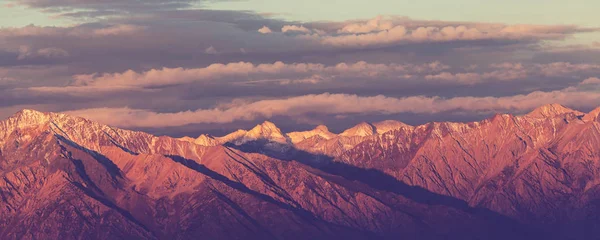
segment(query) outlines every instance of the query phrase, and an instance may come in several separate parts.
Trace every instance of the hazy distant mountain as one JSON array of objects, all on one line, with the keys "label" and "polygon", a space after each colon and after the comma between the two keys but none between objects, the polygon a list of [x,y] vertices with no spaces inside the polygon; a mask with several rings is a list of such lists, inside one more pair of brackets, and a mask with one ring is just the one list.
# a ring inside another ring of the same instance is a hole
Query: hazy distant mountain
[{"label": "hazy distant mountain", "polygon": [[303,132],[283,133],[274,123],[266,122],[248,131],[240,130],[223,137],[203,136],[176,139],[114,128],[80,118],[59,114],[24,110],[0,123],[0,239],[595,239],[600,233],[600,108],[586,114],[554,104],[541,107],[524,116],[498,115],[480,122],[464,123],[431,123],[419,126],[411,126],[395,121],[360,124],[339,134],[331,133],[325,125]]}]

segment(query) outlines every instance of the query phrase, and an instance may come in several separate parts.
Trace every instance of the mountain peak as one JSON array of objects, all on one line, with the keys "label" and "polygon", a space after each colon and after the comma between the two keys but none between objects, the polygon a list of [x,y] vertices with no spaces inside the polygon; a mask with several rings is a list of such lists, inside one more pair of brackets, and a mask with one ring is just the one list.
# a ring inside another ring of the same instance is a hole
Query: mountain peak
[{"label": "mountain peak", "polygon": [[219,145],[219,141],[214,138],[214,137],[204,134],[203,134],[198,137],[198,138],[194,140],[194,143],[199,145],[206,146],[214,146]]},{"label": "mountain peak", "polygon": [[256,126],[245,134],[244,139],[248,140],[267,139],[272,141],[284,143],[287,142],[286,139],[280,129],[273,123],[269,121],[266,121]]},{"label": "mountain peak", "polygon": [[16,113],[17,115],[22,114],[45,114],[42,112],[37,110],[31,109],[23,109]]},{"label": "mountain peak", "polygon": [[35,110],[28,109],[24,109],[14,114],[11,118],[12,119],[17,122],[17,126],[21,126],[21,127],[25,126],[38,125],[44,124],[50,121],[52,114],[50,113],[46,113]]},{"label": "mountain peak", "polygon": [[525,116],[537,118],[542,118],[553,117],[568,113],[577,112],[577,111],[566,107],[560,104],[555,103],[551,104],[547,104],[537,108]]},{"label": "mountain peak", "polygon": [[318,131],[329,132],[329,130],[327,126],[323,125],[319,125],[313,130]]},{"label": "mountain peak", "polygon": [[373,126],[375,126],[377,133],[382,134],[393,130],[397,130],[408,127],[412,127],[408,125],[399,121],[391,120],[386,120],[384,121],[378,122],[373,124]]},{"label": "mountain peak", "polygon": [[40,118],[49,114],[39,111],[31,109],[22,109],[14,114],[13,117],[36,117]]},{"label": "mountain peak", "polygon": [[350,137],[354,137],[358,136],[360,137],[371,136],[375,134],[376,134],[376,128],[372,124],[365,122],[363,122],[351,128],[346,130],[342,133],[341,132],[340,136]]},{"label": "mountain peak", "polygon": [[287,134],[287,135],[294,144],[298,143],[315,136],[319,136],[325,139],[330,139],[335,137],[336,135],[330,132],[327,126],[323,125],[320,125],[313,129],[314,130],[299,132],[292,132]]},{"label": "mountain peak", "polygon": [[274,134],[278,134],[282,135],[281,132],[281,130],[273,123],[269,121],[266,121],[256,126],[248,132],[249,134],[268,135]]},{"label": "mountain peak", "polygon": [[599,119],[600,113],[600,107],[599,107],[586,114],[585,115],[583,118],[584,121],[597,121]]},{"label": "mountain peak", "polygon": [[268,121],[265,121],[261,124],[259,125],[262,126],[264,128],[274,129],[278,129],[276,125],[272,122]]}]

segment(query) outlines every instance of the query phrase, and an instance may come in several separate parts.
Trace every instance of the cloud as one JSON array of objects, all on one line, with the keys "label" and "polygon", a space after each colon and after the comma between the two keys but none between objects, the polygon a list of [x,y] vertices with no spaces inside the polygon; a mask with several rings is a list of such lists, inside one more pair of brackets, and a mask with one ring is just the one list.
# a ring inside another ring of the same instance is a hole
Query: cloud
[{"label": "cloud", "polygon": [[443,82],[450,82],[459,83],[467,85],[472,85],[492,80],[510,81],[515,80],[526,80],[531,77],[578,77],[581,75],[587,75],[596,73],[600,71],[600,65],[594,64],[576,64],[564,62],[559,62],[544,64],[535,64],[525,65],[521,63],[517,63],[503,62],[505,63],[491,64],[489,67],[494,71],[480,72],[473,72],[459,73],[443,72],[432,75],[426,75],[424,79],[431,80],[437,80]]},{"label": "cloud", "polygon": [[[143,70],[150,68],[171,67],[191,67],[210,65],[214,59],[203,57],[207,48],[211,46],[219,52],[221,61],[226,62],[251,61],[262,62],[272,62],[280,60],[279,55],[273,53],[288,51],[307,51],[309,44],[300,40],[284,39],[280,36],[269,36],[255,33],[254,26],[272,26],[281,28],[282,24],[277,20],[265,19],[253,13],[210,10],[177,10],[150,12],[140,15],[126,15],[116,19],[91,22],[87,19],[78,20],[76,25],[47,27],[32,25],[21,27],[0,28],[0,66],[36,64],[70,64],[71,69],[78,74],[82,73],[123,71],[128,69]],[[27,46],[34,50],[46,48],[58,48],[70,53],[68,57],[59,61],[55,58],[42,61],[38,59],[30,59],[30,61],[17,61],[19,46]],[[286,54],[286,59],[297,58],[301,53]],[[242,47],[246,53],[241,52]]]},{"label": "cloud", "polygon": [[[421,99],[414,104],[431,100],[442,105],[456,97],[472,96],[484,102],[486,96],[510,96],[539,90],[547,96],[555,90],[560,94],[576,94],[561,90],[568,86],[595,88],[593,81],[580,86],[580,80],[600,76],[600,63],[588,44],[581,54],[543,55],[547,51],[558,48],[551,40],[567,39],[580,33],[596,30],[572,26],[544,26],[493,24],[473,22],[426,21],[405,18],[385,17],[337,22],[294,22],[246,11],[229,11],[201,9],[206,1],[170,0],[165,1],[111,0],[21,0],[10,2],[69,19],[76,24],[57,27],[26,26],[19,28],[0,28],[0,82],[0,106],[47,104],[48,108],[56,111],[104,107],[116,108],[129,105],[131,111],[179,112],[186,109],[210,110],[214,108],[225,111],[235,106],[214,106],[215,102],[229,102],[242,97],[246,105],[266,100],[285,100],[314,95],[314,99],[327,99],[319,93],[331,92],[330,97],[350,101],[380,94],[398,99],[381,104],[412,104],[403,99]],[[339,110],[336,115],[363,114]],[[360,108],[367,114],[387,114]],[[241,116],[220,115],[230,119],[245,119]],[[287,110],[273,113],[288,116]],[[252,112],[260,117],[268,112]],[[302,110],[307,116],[315,113]],[[329,114],[318,111],[314,114]]]},{"label": "cloud", "polygon": [[[454,58],[461,62],[478,61],[482,58],[493,59],[488,56],[479,56],[497,50],[488,50],[507,43],[500,41],[462,43],[457,45],[451,42],[444,45],[430,42],[417,41],[421,46],[399,48],[384,52],[377,48],[384,46],[395,46],[411,43],[401,39],[397,41],[393,39],[387,43],[376,42],[363,44],[338,45],[322,44],[330,39],[335,42],[338,37],[362,38],[376,34],[393,34],[395,30],[382,30],[391,24],[395,27],[404,27],[409,35],[421,28],[437,28],[465,26],[487,32],[488,28],[499,28],[488,24],[421,21],[412,20],[392,21],[381,17],[371,21],[359,22],[340,22],[329,25],[314,23],[287,22],[274,19],[267,19],[256,14],[245,12],[217,11],[185,8],[151,12],[143,16],[127,15],[114,19],[62,27],[52,27],[28,26],[21,28],[0,28],[0,37],[3,41],[0,52],[5,51],[7,56],[5,61],[0,55],[0,65],[55,64],[69,64],[74,74],[123,72],[129,69],[140,72],[150,69],[171,68],[195,68],[213,63],[215,59],[204,55],[218,53],[220,62],[241,62],[266,63],[278,61],[293,62],[309,61],[318,63],[355,62],[363,59],[381,63],[415,61],[419,63],[441,60],[447,62]],[[68,54],[59,54],[48,57],[29,58],[24,61],[24,54],[18,62],[18,48],[24,45],[34,50],[43,49],[61,49]],[[512,56],[511,52],[524,49],[529,50],[525,45],[501,52],[507,57],[494,58],[503,61],[510,61]],[[480,50],[465,53],[452,50],[464,45],[481,46]],[[261,27],[265,30],[286,31],[260,35],[255,31]],[[368,31],[363,28],[370,26],[373,31],[365,33],[350,33]],[[92,3],[84,0],[86,6]],[[337,31],[346,28],[341,32]]]},{"label": "cloud", "polygon": [[79,17],[84,15],[90,17],[121,15],[127,14],[148,12],[162,10],[169,10],[191,8],[197,3],[204,2],[199,0],[174,0],[152,1],[122,0],[107,0],[103,1],[87,0],[9,0],[14,5],[20,5],[32,8],[37,8],[42,9],[47,12],[52,12],[57,13],[61,16],[75,16]]},{"label": "cloud", "polygon": [[291,79],[290,78],[284,79],[274,79],[254,80],[238,82],[234,83],[236,85],[262,85],[266,84],[273,85],[271,84],[286,85],[309,84],[317,84],[327,82],[332,80],[330,77],[316,74],[305,78],[301,78]]},{"label": "cloud", "polygon": [[27,46],[21,46],[18,51],[18,59],[21,60],[41,57],[42,58],[63,58],[69,56],[69,54],[66,50],[58,48],[51,47],[49,48],[45,48],[34,50],[31,47]]},{"label": "cloud", "polygon": [[542,74],[546,76],[553,76],[562,75],[579,72],[588,71],[600,71],[600,64],[575,64],[567,62],[554,62],[556,63],[542,64],[536,64],[535,66],[537,70]]},{"label": "cloud", "polygon": [[600,85],[600,78],[594,77],[586,79],[579,84],[581,85]]},{"label": "cloud", "polygon": [[115,8],[119,6],[128,6],[131,4],[138,4],[148,6],[155,6],[172,7],[190,4],[194,2],[199,2],[194,0],[174,0],[152,1],[148,1],[140,2],[133,0],[107,0],[103,1],[91,0],[75,0],[77,1],[69,0],[13,0],[14,3],[19,4],[26,5],[31,7],[44,8],[49,8],[53,7],[62,8]]},{"label": "cloud", "polygon": [[312,29],[310,29],[302,25],[286,25],[282,27],[281,31],[282,33],[301,34],[308,34],[325,35],[326,33],[325,31],[318,29],[310,28]]},{"label": "cloud", "polygon": [[146,27],[129,24],[114,24],[112,25],[97,26],[87,25],[79,25],[68,27],[44,27],[33,25],[28,25],[24,27],[16,27],[0,28],[0,37],[7,38],[39,37],[63,37],[89,38],[122,35],[129,35],[143,31]]},{"label": "cloud", "polygon": [[[89,92],[96,88],[100,94],[109,90],[118,91],[139,91],[143,89],[159,89],[179,85],[195,83],[209,83],[215,86],[235,85],[240,86],[255,86],[267,84],[284,85],[305,85],[334,84],[339,87],[350,86],[357,86],[356,84],[370,84],[374,87],[377,82],[389,84],[378,86],[382,88],[401,87],[405,84],[418,85],[425,85],[433,83],[440,84],[444,86],[474,85],[494,82],[527,81],[533,78],[560,78],[576,80],[591,76],[600,72],[600,65],[588,64],[557,63],[541,64],[504,63],[492,64],[487,68],[480,67],[481,71],[460,72],[463,68],[454,69],[438,61],[425,64],[378,64],[361,61],[353,63],[340,63],[333,65],[328,65],[316,63],[286,63],[280,62],[265,64],[255,64],[248,62],[240,62],[224,64],[212,64],[206,67],[198,68],[160,68],[141,72],[130,70],[118,73],[100,73],[74,75],[72,83],[68,86],[50,87],[37,87],[28,89],[35,92],[60,93],[68,89],[73,92]],[[218,50],[208,47],[206,54],[219,54]],[[570,83],[566,81],[563,86]]]},{"label": "cloud", "polygon": [[[244,83],[253,82],[271,82],[318,83],[324,81],[299,81],[308,79],[312,76],[318,76],[322,79],[346,81],[351,79],[390,80],[411,79],[415,80],[422,79],[449,84],[472,85],[494,80],[506,81],[519,80],[525,80],[529,77],[569,77],[572,73],[577,76],[595,73],[600,71],[600,65],[588,64],[576,64],[559,62],[555,63],[526,65],[519,63],[503,63],[490,65],[493,71],[481,72],[448,72],[449,66],[438,62],[417,65],[411,64],[375,64],[362,61],[354,63],[339,63],[335,65],[327,65],[316,63],[289,63],[277,62],[270,64],[254,64],[247,62],[242,62],[223,64],[212,64],[203,68],[170,68],[154,69],[144,72],[138,72],[131,70],[120,73],[86,74],[74,76],[76,86],[117,86],[142,87],[156,87],[195,82],[212,81],[240,82]],[[219,54],[214,48],[208,48],[205,53],[212,54]]]},{"label": "cloud", "polygon": [[140,91],[150,93],[155,93],[158,91],[151,89],[145,89],[135,88],[124,86],[101,86],[92,88],[83,86],[66,86],[56,87],[45,86],[41,87],[31,87],[26,89],[33,92],[50,94],[54,94],[66,96],[85,97],[92,97],[90,96],[102,97],[108,94],[112,94],[122,92]]},{"label": "cloud", "polygon": [[97,29],[93,31],[94,35],[99,36],[120,35],[126,35],[135,33],[143,30],[145,28],[141,26],[132,25],[128,24],[118,24],[120,25],[115,25],[103,28]]},{"label": "cloud", "polygon": [[389,19],[387,19],[382,16],[378,16],[364,23],[353,23],[349,24],[338,30],[338,33],[342,33],[361,34],[368,33],[376,31],[386,31],[392,29],[395,25],[393,21]]},{"label": "cloud", "polygon": [[34,85],[48,85],[54,81],[64,81],[64,75],[68,74],[69,69],[65,66],[38,66],[35,65],[31,66],[24,66],[4,67],[0,67],[0,77],[11,79],[16,84],[16,87],[24,87]]},{"label": "cloud", "polygon": [[530,110],[545,104],[559,103],[575,107],[595,107],[600,100],[600,91],[585,91],[574,88],[567,88],[562,90],[547,92],[534,92],[527,94],[502,97],[459,97],[449,98],[418,96],[399,98],[389,97],[381,95],[368,97],[346,94],[332,94],[328,93],[299,96],[280,99],[268,99],[251,102],[237,101],[213,108],[173,113],[159,113],[141,109],[119,108],[107,108],[85,109],[67,112],[65,113],[92,119],[107,124],[122,127],[169,127],[200,123],[230,123],[236,121],[249,121],[261,118],[269,118],[281,116],[300,118],[310,114],[332,115],[363,114],[379,114],[388,115],[402,113],[432,114],[446,112],[500,112],[513,111],[520,112]]},{"label": "cloud", "polygon": [[505,62],[503,63],[495,64],[491,64],[490,67],[493,68],[501,69],[516,70],[522,70],[524,67],[522,63],[515,63]]},{"label": "cloud", "polygon": [[284,25],[281,31],[285,33],[288,32],[293,32],[306,33],[310,33],[313,32],[309,29],[303,26],[289,25]]},{"label": "cloud", "polygon": [[219,54],[219,53],[213,46],[209,46],[211,47],[208,47],[205,51],[206,54],[215,55]]},{"label": "cloud", "polygon": [[0,86],[7,84],[15,83],[16,81],[17,80],[11,77],[4,76],[0,76]]},{"label": "cloud", "polygon": [[243,62],[224,64],[212,64],[206,67],[189,69],[181,68],[170,68],[154,69],[141,73],[130,70],[121,73],[87,74],[74,76],[76,86],[87,86],[92,87],[103,86],[157,87],[201,81],[209,81],[227,78],[231,81],[244,82],[250,80],[280,79],[284,77],[288,79],[305,79],[310,76],[321,75],[330,78],[356,77],[375,78],[395,78],[411,73],[427,72],[427,73],[440,71],[449,67],[438,62],[420,65],[404,64],[372,64],[363,61],[354,63],[341,63],[330,66],[314,63],[298,63],[288,64],[281,62],[276,62],[272,64],[254,64],[247,62]]},{"label": "cloud", "polygon": [[449,82],[456,82],[469,85],[479,83],[482,81],[482,77],[480,74],[476,73],[460,73],[454,74],[447,72],[443,72],[435,75],[429,75],[425,76],[425,79],[430,80],[435,80]]},{"label": "cloud", "polygon": [[272,31],[269,27],[265,26],[264,26],[258,30],[259,33],[266,34],[272,33]]},{"label": "cloud", "polygon": [[408,21],[404,19],[392,18],[379,16],[373,19],[362,22],[353,22],[345,25],[335,24],[329,24],[340,28],[329,29],[329,31],[320,31],[315,35],[315,31],[303,26],[285,26],[282,32],[293,31],[297,33],[305,33],[294,36],[314,41],[327,46],[353,48],[363,48],[373,46],[390,46],[403,44],[462,41],[495,40],[534,42],[542,40],[560,40],[577,33],[598,31],[598,29],[588,28],[582,28],[570,25],[511,25],[476,23],[464,23],[429,21]]},{"label": "cloud", "polygon": [[435,27],[421,27],[410,29],[404,26],[395,26],[387,30],[360,34],[349,34],[320,37],[309,36],[326,45],[345,47],[362,47],[374,45],[386,45],[406,43],[431,42],[467,41],[482,40],[556,40],[563,39],[572,33],[580,31],[577,27],[553,26],[533,26],[529,25],[507,26],[499,28],[490,28],[480,29],[476,27],[462,26],[449,26],[441,28]]}]

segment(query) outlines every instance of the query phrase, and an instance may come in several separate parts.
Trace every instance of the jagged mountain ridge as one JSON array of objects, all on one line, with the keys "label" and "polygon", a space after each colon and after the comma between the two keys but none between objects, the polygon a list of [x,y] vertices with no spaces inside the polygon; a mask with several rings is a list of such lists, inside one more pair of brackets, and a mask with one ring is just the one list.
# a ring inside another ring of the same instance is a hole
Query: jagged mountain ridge
[{"label": "jagged mountain ridge", "polygon": [[262,139],[282,143],[290,143],[295,144],[311,138],[317,136],[328,140],[337,137],[367,137],[403,128],[411,128],[413,127],[398,121],[390,120],[380,122],[371,124],[364,122],[357,125],[339,134],[331,133],[326,125],[319,125],[312,130],[284,133],[272,122],[266,121],[250,130],[241,130],[241,129],[221,137],[216,137],[204,134],[195,139],[190,137],[185,137],[179,139],[181,140],[194,142],[200,145],[211,146],[222,144],[229,142],[239,144],[250,141]]},{"label": "jagged mountain ridge", "polygon": [[[200,145],[209,146],[221,145],[227,143],[232,143],[237,145],[241,145],[249,141],[264,140],[272,142],[290,145],[300,149],[314,153],[325,154],[334,157],[339,157],[343,152],[347,151],[366,140],[373,140],[391,131],[403,131],[414,132],[434,126],[437,135],[442,131],[461,131],[458,129],[473,125],[478,126],[488,120],[476,122],[466,123],[454,123],[450,122],[436,123],[430,123],[418,126],[413,126],[394,120],[381,121],[383,122],[371,123],[363,122],[338,134],[330,132],[326,126],[320,125],[313,130],[298,132],[283,133],[274,123],[267,121],[258,125],[249,131],[243,130],[239,130],[222,137],[214,137],[206,135],[202,135],[194,140],[188,137],[182,138]],[[509,116],[521,119],[523,118],[545,120],[550,119],[567,114],[572,114],[582,118],[583,121],[591,121],[597,117],[600,112],[599,108],[587,114],[571,109],[565,107],[559,104],[549,104],[540,107],[523,116],[516,116],[505,114],[501,114],[498,116]],[[273,129],[266,131],[262,129]]]},{"label": "jagged mountain ridge", "polygon": [[353,149],[344,153],[340,160],[360,167],[379,169],[410,185],[419,186],[434,192],[468,201],[470,205],[484,207],[529,223],[544,222],[565,227],[562,223],[590,218],[595,208],[598,185],[600,124],[597,120],[598,109],[586,114],[555,105],[549,105],[537,109],[525,116],[497,115],[490,119],[479,122],[462,124],[432,123],[417,127],[414,132],[404,131],[392,131],[377,138],[362,142]]},{"label": "jagged mountain ridge", "polygon": [[405,125],[380,133],[374,130],[374,124],[362,123],[333,138],[326,139],[317,137],[294,143],[296,148],[317,154],[322,154],[333,157],[337,161],[367,169],[376,169],[393,176],[400,181],[427,189],[440,194],[455,197],[466,201],[473,206],[484,207],[531,224],[543,222],[564,227],[565,222],[594,218],[593,214],[585,212],[596,208],[595,203],[599,181],[598,146],[600,135],[598,119],[600,107],[586,114],[557,104],[549,104],[538,108],[523,116],[500,114],[483,121],[467,123],[431,123],[413,127]]},{"label": "jagged mountain ridge", "polygon": [[[414,127],[399,123],[371,124],[371,136],[363,129],[347,136],[335,135],[322,126],[313,131],[296,134],[284,134],[271,123],[249,131],[238,131],[229,141],[233,146],[220,142],[214,146],[202,146],[189,139],[175,139],[113,128],[80,118],[65,115],[24,110],[0,124],[0,189],[2,216],[8,216],[0,222],[1,239],[42,238],[90,239],[95,238],[187,239],[200,237],[226,239],[329,239],[342,237],[352,239],[394,238],[401,236],[407,239],[507,239],[527,239],[544,233],[534,229],[559,224],[563,213],[571,213],[566,225],[553,229],[558,240],[575,229],[594,233],[595,212],[586,213],[580,209],[593,210],[597,182],[598,110],[585,114],[550,106],[545,106],[525,116],[498,115],[490,119],[472,123],[432,123]],[[579,162],[583,157],[588,167],[565,168],[563,162]],[[313,165],[305,161],[323,154],[326,165]],[[525,188],[537,182],[550,184],[535,189],[539,192]],[[574,195],[564,201],[543,191],[565,195]],[[290,146],[274,154],[272,144]],[[200,143],[221,139],[205,137]],[[547,224],[536,225],[540,219],[547,219]],[[537,169],[556,174],[545,176]],[[584,239],[581,235],[573,234],[573,239]],[[488,213],[473,207],[494,210]],[[568,208],[556,211],[556,205]],[[415,190],[408,185],[424,187]],[[380,130],[384,124],[390,131]],[[244,145],[254,148],[246,152]]]},{"label": "jagged mountain ridge", "polygon": [[[414,239],[468,236],[482,236],[488,231],[503,233],[491,223],[493,218],[484,214],[472,213],[462,205],[446,203],[432,206],[413,200],[414,196],[404,196],[393,193],[381,193],[359,183],[355,183],[300,163],[283,161],[259,154],[247,153],[223,146],[206,147],[185,141],[113,128],[83,119],[65,115],[24,110],[0,124],[3,135],[0,151],[0,173],[3,177],[0,182],[1,210],[3,218],[0,222],[0,239],[37,239],[41,238],[86,239],[194,239],[199,237],[213,239],[371,239],[401,236]],[[477,233],[461,233],[468,225],[437,227],[440,221],[459,222],[463,220],[482,227]],[[443,219],[432,213],[443,213]]]}]

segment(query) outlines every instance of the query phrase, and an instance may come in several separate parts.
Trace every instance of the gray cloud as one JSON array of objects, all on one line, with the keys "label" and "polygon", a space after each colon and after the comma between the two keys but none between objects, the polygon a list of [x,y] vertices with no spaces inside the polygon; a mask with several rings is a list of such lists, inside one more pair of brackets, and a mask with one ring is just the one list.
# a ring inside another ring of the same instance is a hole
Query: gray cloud
[{"label": "gray cloud", "polygon": [[579,79],[600,73],[600,64],[575,64],[562,62],[543,64],[500,63],[480,68],[481,72],[465,72],[461,69],[452,69],[448,66],[439,62],[418,65],[410,64],[375,64],[362,61],[354,63],[339,63],[331,66],[315,63],[296,63],[288,64],[281,62],[277,62],[270,64],[253,64],[249,62],[243,62],[224,64],[214,64],[201,68],[163,68],[140,72],[129,70],[121,73],[85,74],[73,76],[73,81],[70,86],[46,87],[29,88],[35,91],[78,94],[83,93],[112,91],[140,90],[145,88],[157,90],[161,87],[193,83],[208,83],[220,85],[236,84],[246,85],[277,84],[281,85],[296,84],[325,84],[335,81],[338,86],[349,85],[357,81],[367,81],[372,84],[376,82],[417,83],[424,81],[449,85],[473,85],[496,81],[526,81],[532,77],[543,78],[564,78]]},{"label": "gray cloud", "polygon": [[190,0],[147,0],[143,1],[131,0],[103,0],[99,1],[89,0],[10,0],[13,5],[22,5],[33,8],[38,8],[48,12],[53,12],[59,14],[59,16],[94,17],[116,15],[130,13],[140,13],[161,10],[183,9],[193,7],[201,3],[210,1]]},{"label": "gray cloud", "polygon": [[[379,114],[390,115],[400,113],[420,113],[431,114],[456,111],[467,112],[482,112],[515,111],[519,112],[532,109],[545,104],[559,103],[571,106],[588,108],[595,107],[600,100],[599,84],[593,83],[593,90],[571,87],[556,91],[546,92],[534,92],[524,95],[518,95],[502,97],[460,97],[448,98],[417,96],[397,98],[383,96],[363,97],[355,95],[341,94],[328,94],[308,95],[279,99],[262,100],[253,102],[236,101],[210,109],[197,109],[199,110],[173,113],[158,113],[140,109],[120,108],[107,108],[85,109],[66,112],[66,113],[96,120],[107,124],[124,127],[169,127],[200,123],[229,123],[241,120],[249,121],[259,118],[271,118],[277,116],[284,116],[302,119],[306,118],[308,114],[324,114],[328,115],[351,114]],[[584,83],[591,84],[587,79]]]},{"label": "gray cloud", "polygon": [[305,79],[309,77],[317,77],[322,75],[328,78],[362,77],[367,78],[411,78],[410,74],[438,72],[449,67],[437,62],[421,65],[405,64],[371,64],[366,62],[348,63],[341,63],[331,66],[315,63],[298,63],[288,64],[281,62],[277,62],[270,64],[254,64],[247,62],[224,64],[212,64],[204,68],[185,69],[181,68],[170,68],[154,69],[141,73],[130,70],[122,73],[81,75],[74,76],[76,86],[103,87],[153,87],[187,83],[197,81],[237,81],[241,82],[254,81],[265,81],[281,79]]}]

